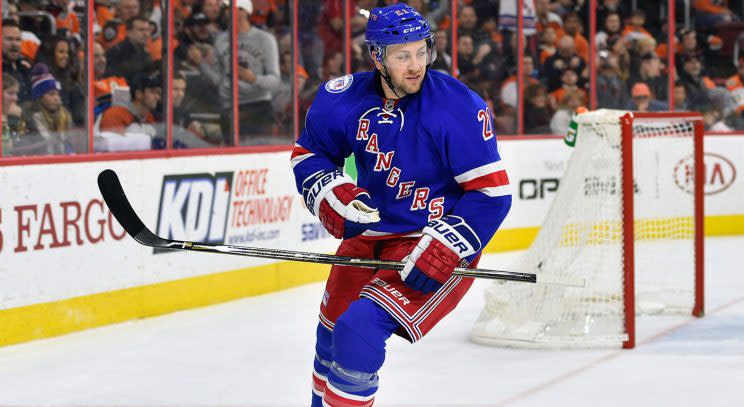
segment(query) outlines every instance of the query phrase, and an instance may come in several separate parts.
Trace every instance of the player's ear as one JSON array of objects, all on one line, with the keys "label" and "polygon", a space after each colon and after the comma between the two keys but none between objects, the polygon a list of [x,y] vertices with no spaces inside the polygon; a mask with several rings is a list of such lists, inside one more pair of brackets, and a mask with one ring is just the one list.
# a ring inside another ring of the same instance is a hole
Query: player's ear
[{"label": "player's ear", "polygon": [[383,67],[381,63],[379,61],[377,57],[377,51],[372,51],[372,59],[377,70],[381,71],[382,72],[383,71]]}]

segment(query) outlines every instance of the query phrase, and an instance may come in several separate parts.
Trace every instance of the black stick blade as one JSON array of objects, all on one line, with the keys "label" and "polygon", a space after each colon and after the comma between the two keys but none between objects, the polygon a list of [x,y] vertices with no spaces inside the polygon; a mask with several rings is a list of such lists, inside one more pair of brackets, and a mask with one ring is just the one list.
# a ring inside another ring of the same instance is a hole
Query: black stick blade
[{"label": "black stick blade", "polygon": [[126,196],[116,173],[110,169],[106,169],[99,174],[97,182],[101,193],[105,202],[114,216],[130,236],[136,239],[142,231],[147,229],[132,207]]}]

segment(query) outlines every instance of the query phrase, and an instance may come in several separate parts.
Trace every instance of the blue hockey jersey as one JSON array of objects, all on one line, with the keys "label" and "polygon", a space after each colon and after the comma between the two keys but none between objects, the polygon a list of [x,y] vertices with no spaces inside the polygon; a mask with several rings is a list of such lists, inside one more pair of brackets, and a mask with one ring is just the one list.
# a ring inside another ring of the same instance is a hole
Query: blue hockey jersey
[{"label": "blue hockey jersey", "polygon": [[379,210],[381,220],[362,235],[372,238],[419,234],[429,221],[451,214],[462,217],[475,232],[482,243],[481,247],[486,245],[504,219],[511,205],[511,197],[508,178],[498,152],[491,113],[485,102],[465,85],[448,75],[428,70],[420,91],[397,100],[386,99],[381,88],[379,72],[358,73],[334,79],[322,86],[308,112],[304,129],[295,146],[291,162],[298,190],[301,194],[303,181],[320,170],[334,170],[342,166],[346,157],[354,153],[358,172],[357,185],[368,190],[375,207]]}]

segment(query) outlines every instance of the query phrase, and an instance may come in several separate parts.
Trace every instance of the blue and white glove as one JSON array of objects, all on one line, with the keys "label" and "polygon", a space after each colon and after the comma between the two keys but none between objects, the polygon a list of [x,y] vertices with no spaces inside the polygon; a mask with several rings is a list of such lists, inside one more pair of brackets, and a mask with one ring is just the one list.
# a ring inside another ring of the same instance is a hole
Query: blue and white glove
[{"label": "blue and white glove", "polygon": [[380,221],[379,212],[373,207],[369,194],[364,188],[357,187],[352,179],[338,171],[319,171],[306,179],[303,183],[303,195],[307,207],[313,215],[317,216],[330,234],[337,238],[350,238],[360,234],[369,228],[371,223]]},{"label": "blue and white glove", "polygon": [[412,252],[407,259],[404,267],[400,272],[401,277],[405,284],[416,290],[426,293],[430,293],[439,289],[450,277],[457,266],[462,263],[467,264],[467,258],[476,254],[481,249],[481,242],[475,233],[460,216],[449,215],[437,220],[431,221],[423,230],[423,235]]}]

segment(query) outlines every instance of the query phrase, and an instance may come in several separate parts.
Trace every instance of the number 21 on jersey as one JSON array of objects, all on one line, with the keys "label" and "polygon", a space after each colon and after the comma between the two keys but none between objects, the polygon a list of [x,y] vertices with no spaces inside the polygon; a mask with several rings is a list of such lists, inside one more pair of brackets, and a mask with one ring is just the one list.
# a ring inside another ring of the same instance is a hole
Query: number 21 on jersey
[{"label": "number 21 on jersey", "polygon": [[486,108],[485,110],[481,109],[478,113],[478,121],[482,123],[482,134],[484,141],[488,141],[490,139],[494,136],[492,128],[492,122],[490,119],[491,115],[490,113],[490,109]]}]

